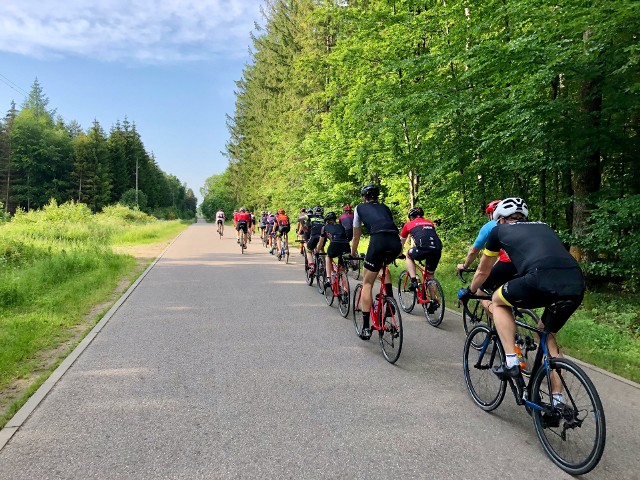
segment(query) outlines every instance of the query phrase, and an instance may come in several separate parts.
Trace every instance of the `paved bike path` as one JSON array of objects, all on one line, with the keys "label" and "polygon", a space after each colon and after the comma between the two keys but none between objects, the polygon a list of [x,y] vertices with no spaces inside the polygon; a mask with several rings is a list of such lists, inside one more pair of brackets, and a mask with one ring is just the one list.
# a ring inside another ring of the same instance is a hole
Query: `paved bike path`
[{"label": "paved bike path", "polygon": [[[188,228],[165,253],[0,452],[0,478],[22,479],[123,478],[150,479],[285,478],[453,478],[571,478],[553,465],[541,449],[528,415],[514,404],[509,392],[499,410],[489,415],[473,405],[464,385],[461,364],[463,333],[460,317],[448,314],[439,330],[431,327],[418,315],[404,315],[405,343],[397,366],[386,363],[375,341],[364,342],[355,337],[351,321],[342,318],[335,307],[327,307],[322,296],[305,284],[301,264],[283,265],[254,242],[242,256],[229,228],[224,239],[218,239],[213,224],[198,223]],[[640,423],[640,389],[589,369],[602,398],[607,416],[608,444],[601,464],[585,478],[637,478],[637,454],[640,444],[636,426]]]}]

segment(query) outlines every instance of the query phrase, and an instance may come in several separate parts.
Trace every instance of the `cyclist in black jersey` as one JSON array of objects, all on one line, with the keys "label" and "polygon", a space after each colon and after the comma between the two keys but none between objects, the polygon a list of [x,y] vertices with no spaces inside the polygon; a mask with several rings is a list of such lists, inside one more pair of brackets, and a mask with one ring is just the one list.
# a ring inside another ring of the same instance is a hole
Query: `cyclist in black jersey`
[{"label": "cyclist in black jersey", "polygon": [[[327,249],[327,257],[334,259],[350,252],[349,242],[345,228],[340,224],[336,223],[337,217],[336,212],[329,212],[324,219],[326,222],[321,231],[321,237],[318,244],[318,250],[322,252],[328,238],[330,243]],[[325,286],[331,287],[331,277],[333,270],[333,262],[328,261],[326,264],[327,277],[325,281]]]},{"label": "cyclist in black jersey", "polygon": [[[545,223],[527,221],[528,207],[521,198],[506,198],[496,207],[494,214],[497,224],[489,234],[485,247],[485,254],[481,260],[470,287],[460,290],[458,296],[463,299],[469,293],[473,294],[485,281],[497,259],[501,247],[507,253],[518,273],[518,277],[508,281],[494,292],[491,306],[494,322],[506,355],[506,365],[494,367],[494,371],[500,378],[515,377],[520,374],[514,342],[516,328],[511,307],[534,308],[545,307],[540,326],[548,326],[553,334],[557,333],[582,302],[585,289],[584,277],[578,263],[568,252],[555,232]],[[555,335],[549,335],[548,344],[550,355],[559,356]],[[554,312],[550,312],[549,305],[559,301],[566,301]],[[563,391],[561,385],[553,384],[554,393]]]},{"label": "cyclist in black jersey", "polygon": [[313,271],[315,268],[312,255],[313,251],[317,246],[320,239],[321,232],[324,225],[324,208],[321,206],[317,206],[313,209],[313,213],[307,215],[303,228],[307,236],[307,251],[306,253],[310,270]]},{"label": "cyclist in black jersey", "polygon": [[[370,234],[370,241],[364,262],[363,277],[362,300],[363,328],[360,337],[365,340],[370,338],[371,334],[369,327],[370,321],[370,312],[372,304],[372,288],[379,271],[384,263],[390,263],[398,257],[402,250],[398,229],[393,220],[393,215],[387,206],[378,202],[379,194],[378,185],[370,184],[364,186],[361,191],[363,203],[357,205],[354,212],[353,231],[353,238],[351,250],[352,256],[356,256],[359,243],[362,233],[362,225],[366,226]],[[387,295],[393,297],[391,275],[385,271],[386,279],[385,290]]]}]

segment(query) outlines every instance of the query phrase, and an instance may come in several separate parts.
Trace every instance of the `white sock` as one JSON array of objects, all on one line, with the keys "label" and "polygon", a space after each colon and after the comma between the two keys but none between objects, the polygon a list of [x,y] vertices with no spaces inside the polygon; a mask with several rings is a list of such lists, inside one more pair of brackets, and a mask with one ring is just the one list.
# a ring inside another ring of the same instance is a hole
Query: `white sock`
[{"label": "white sock", "polygon": [[559,403],[564,403],[563,393],[554,393],[552,394],[553,398],[553,405],[555,406]]},{"label": "white sock", "polygon": [[509,368],[518,365],[518,358],[516,354],[507,354],[506,357],[506,367]]}]

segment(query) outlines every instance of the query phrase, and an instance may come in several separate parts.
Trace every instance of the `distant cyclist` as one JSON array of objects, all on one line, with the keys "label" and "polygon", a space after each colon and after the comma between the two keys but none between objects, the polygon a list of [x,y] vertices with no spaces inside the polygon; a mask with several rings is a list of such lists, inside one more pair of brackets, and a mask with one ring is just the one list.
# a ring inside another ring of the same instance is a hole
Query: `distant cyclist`
[{"label": "distant cyclist", "polygon": [[290,220],[286,213],[284,209],[279,209],[276,216],[275,221],[275,228],[277,247],[277,254],[279,259],[281,258],[282,246],[282,239],[283,235],[287,235],[290,231]]},{"label": "distant cyclist", "polygon": [[413,239],[414,246],[408,250],[406,258],[407,270],[411,280],[409,290],[416,290],[418,287],[418,282],[416,276],[416,270],[415,261],[425,260],[425,273],[426,279],[432,278],[439,263],[441,257],[442,247],[442,243],[436,232],[435,224],[430,220],[424,218],[424,213],[422,208],[416,207],[408,210],[408,217],[410,221],[404,225],[400,234],[401,243],[403,247],[409,236]]},{"label": "distant cyclist", "polygon": [[297,237],[301,240],[300,245],[300,254],[303,255],[303,250],[304,246],[303,242],[307,240],[304,237],[304,223],[307,216],[307,212],[306,208],[301,208],[298,218],[296,229],[296,233]]},{"label": "distant cyclist", "polygon": [[[349,241],[345,229],[342,225],[336,223],[337,216],[335,212],[329,212],[324,218],[325,224],[322,228],[318,245],[318,250],[322,252],[328,238],[330,242],[326,252],[328,258],[333,259],[349,253],[350,251]],[[326,264],[327,277],[325,281],[325,286],[331,287],[331,277],[333,270],[333,262],[329,260]]]},{"label": "distant cyclist", "polygon": [[354,216],[352,207],[348,204],[343,207],[343,214],[339,217],[338,221],[344,228],[346,232],[348,240],[351,241],[353,237],[353,222]]},{"label": "distant cyclist", "polygon": [[313,272],[315,268],[312,255],[314,250],[318,244],[324,224],[324,208],[321,206],[316,206],[311,213],[307,215],[304,228],[307,235],[308,235],[307,244],[307,251],[306,253],[310,271]]},{"label": "distant cyclist", "polygon": [[244,234],[244,242],[246,246],[247,240],[248,230],[250,223],[251,219],[249,214],[243,206],[235,217],[236,223],[236,231],[238,235],[238,243],[240,243],[240,234]]},{"label": "distant cyclist", "polygon": [[265,230],[267,225],[267,212],[262,210],[261,215],[259,221],[259,226],[261,239],[263,239],[265,234]]},{"label": "distant cyclist", "polygon": [[[559,331],[582,302],[585,289],[583,273],[578,263],[568,252],[555,232],[545,223],[527,221],[528,208],[523,199],[514,197],[502,200],[495,208],[493,215],[498,225],[489,232],[485,247],[485,254],[482,258],[470,286],[459,291],[457,296],[463,300],[470,294],[474,294],[486,280],[497,260],[501,248],[505,250],[517,271],[519,276],[506,282],[493,293],[492,302],[493,319],[506,355],[506,363],[493,368],[494,373],[502,379],[517,377],[520,373],[514,342],[516,327],[511,307],[534,308],[548,307],[555,302],[562,301],[555,313],[546,308],[540,321],[554,334]],[[552,392],[556,400],[561,401],[562,386],[556,375],[552,380]],[[549,354],[554,357],[560,356],[554,335],[548,335]]]},{"label": "distant cyclist", "polygon": [[273,255],[275,246],[273,243],[273,236],[275,235],[276,225],[276,215],[271,212],[268,212],[267,217],[267,225],[266,229],[267,239],[267,248],[269,248],[269,253]]},{"label": "distant cyclist", "polygon": [[216,222],[221,235],[223,234],[224,228],[224,222],[226,218],[225,215],[224,211],[221,209],[219,209],[216,214]]},{"label": "distant cyclist", "polygon": [[[398,228],[394,222],[392,213],[388,207],[378,201],[380,191],[378,186],[374,184],[367,184],[361,190],[362,203],[356,206],[354,214],[353,233],[353,240],[351,251],[353,256],[357,256],[357,250],[362,233],[362,226],[366,226],[370,234],[370,241],[364,262],[363,277],[362,300],[363,328],[360,337],[366,341],[371,337],[370,324],[370,312],[372,304],[372,288],[375,280],[384,263],[392,263],[402,251]],[[393,297],[393,292],[390,273],[386,270],[385,275],[386,280],[385,291],[387,295]]]}]

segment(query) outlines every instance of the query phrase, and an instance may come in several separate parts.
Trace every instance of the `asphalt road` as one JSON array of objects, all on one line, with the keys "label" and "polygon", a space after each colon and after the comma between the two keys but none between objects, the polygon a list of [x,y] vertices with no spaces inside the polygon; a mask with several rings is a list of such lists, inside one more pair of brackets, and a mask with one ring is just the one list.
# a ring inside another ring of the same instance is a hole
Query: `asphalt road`
[{"label": "asphalt road", "polygon": [[[280,263],[256,242],[242,256],[230,229],[224,239],[218,239],[213,225],[198,223],[188,228],[165,253],[0,452],[0,479],[205,479],[250,478],[422,479],[571,478],[552,464],[540,446],[528,414],[514,404],[510,391],[499,409],[489,415],[473,404],[464,384],[461,361],[464,336],[460,317],[448,312],[440,329],[429,326],[420,315],[404,315],[405,343],[397,365],[386,363],[376,341],[363,342],[354,335],[351,319],[342,319],[335,306],[327,307],[322,296],[305,284],[300,255],[293,254],[294,265]],[[640,444],[640,389],[588,368],[602,398],[607,416],[608,443],[601,464],[584,478],[638,479]]]}]

